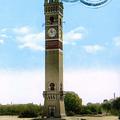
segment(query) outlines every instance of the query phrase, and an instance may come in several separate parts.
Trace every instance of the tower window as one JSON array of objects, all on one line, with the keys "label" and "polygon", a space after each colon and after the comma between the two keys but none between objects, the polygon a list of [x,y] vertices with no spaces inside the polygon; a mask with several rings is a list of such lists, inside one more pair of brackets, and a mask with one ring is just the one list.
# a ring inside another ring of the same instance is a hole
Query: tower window
[{"label": "tower window", "polygon": [[52,15],[50,18],[50,24],[53,24],[54,22],[54,17]]},{"label": "tower window", "polygon": [[55,90],[55,84],[54,83],[50,83],[50,90],[53,90],[51,91]]},{"label": "tower window", "polygon": [[62,26],[62,21],[60,17],[60,26]]},{"label": "tower window", "polygon": [[49,0],[49,3],[52,3],[53,1],[54,0]]},{"label": "tower window", "polygon": [[63,86],[61,82],[60,87],[60,91],[64,90],[63,89]]}]

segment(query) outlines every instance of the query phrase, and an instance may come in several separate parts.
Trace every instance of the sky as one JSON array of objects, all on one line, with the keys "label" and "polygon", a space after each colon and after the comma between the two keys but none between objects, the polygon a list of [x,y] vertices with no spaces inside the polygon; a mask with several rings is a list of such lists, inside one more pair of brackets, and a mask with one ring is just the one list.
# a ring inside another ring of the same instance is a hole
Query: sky
[{"label": "sky", "polygon": [[[108,4],[100,8],[96,9],[91,8],[83,5],[79,2],[73,3],[64,3],[64,16],[63,20],[64,44],[64,91],[73,91],[77,93],[83,101],[83,104],[90,102],[94,103],[101,102],[105,99],[112,99],[115,92],[116,97],[120,97],[120,21],[120,17],[119,13],[120,9],[120,0],[111,0]],[[44,99],[42,94],[44,90],[45,74],[45,52],[44,45],[45,39],[44,30],[45,32],[44,26],[45,22],[44,17],[44,0],[0,0],[0,104],[11,104],[28,103],[43,104]]]}]

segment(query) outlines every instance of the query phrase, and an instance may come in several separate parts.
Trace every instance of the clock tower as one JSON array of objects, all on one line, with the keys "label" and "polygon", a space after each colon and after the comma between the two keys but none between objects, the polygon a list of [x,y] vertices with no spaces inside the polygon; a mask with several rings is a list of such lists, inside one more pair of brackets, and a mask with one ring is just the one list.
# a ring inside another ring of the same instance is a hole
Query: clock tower
[{"label": "clock tower", "polygon": [[65,116],[64,98],[63,85],[63,27],[62,23],[63,19],[63,3],[58,0],[45,0],[44,6],[45,20],[45,91],[43,92],[44,100],[44,109],[43,116],[48,118],[52,117],[53,118],[60,118],[64,116]]}]

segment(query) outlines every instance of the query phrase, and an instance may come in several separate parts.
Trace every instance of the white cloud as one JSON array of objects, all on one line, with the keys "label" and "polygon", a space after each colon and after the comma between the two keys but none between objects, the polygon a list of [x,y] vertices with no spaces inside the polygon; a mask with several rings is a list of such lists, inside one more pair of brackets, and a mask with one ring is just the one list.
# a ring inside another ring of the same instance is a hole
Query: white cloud
[{"label": "white cloud", "polygon": [[9,28],[2,28],[0,31],[1,33],[5,33],[8,29]]},{"label": "white cloud", "polygon": [[[11,40],[12,38],[11,42],[16,42],[19,48],[22,49],[26,48],[37,51],[44,51],[45,47],[44,49],[44,44],[45,40],[44,42],[45,36],[44,31],[40,32],[35,32],[31,27],[27,26],[23,26],[21,27],[11,28],[7,29],[9,28],[4,28],[0,30],[1,31],[0,40],[0,44],[3,44],[5,38],[6,39],[10,38],[11,35]],[[9,35],[9,36],[7,35],[8,33]]]},{"label": "white cloud", "polygon": [[[74,70],[64,70],[64,90],[69,91],[74,91],[82,98],[84,103],[91,102],[101,102],[105,99],[108,99],[113,98],[113,94],[115,91],[116,95],[116,96],[120,96],[120,86],[119,88],[120,82],[120,71],[118,70],[102,69],[98,70],[94,69],[81,69],[77,70],[73,69]],[[13,102],[14,103],[31,103],[29,102],[38,103],[42,103],[43,105],[43,96],[42,94],[44,90],[45,78],[44,73],[45,75],[44,70],[12,70],[10,71],[0,70],[0,103],[4,103],[4,104]]]},{"label": "white cloud", "polygon": [[94,45],[89,45],[83,46],[84,50],[88,53],[95,53],[99,51],[101,51],[105,48],[103,46],[96,44]]},{"label": "white cloud", "polygon": [[118,36],[114,38],[113,41],[115,45],[115,46],[120,47],[120,36]]},{"label": "white cloud", "polygon": [[24,35],[25,36],[20,36],[20,35],[16,37],[17,40],[19,44],[19,48],[28,48],[34,50],[38,50],[43,51],[44,49],[44,31],[41,33],[32,33]]},{"label": "white cloud", "polygon": [[27,34],[31,32],[31,31],[30,27],[26,26],[23,26],[19,28],[13,28],[13,32],[17,33],[18,34]]},{"label": "white cloud", "polygon": [[4,40],[2,39],[0,39],[0,44],[4,44]]},{"label": "white cloud", "polygon": [[67,44],[72,44],[77,41],[83,39],[84,35],[86,31],[84,27],[79,27],[77,28],[76,28],[70,31],[71,32],[64,33],[64,43]]},{"label": "white cloud", "polygon": [[32,30],[33,29],[27,26],[25,26],[18,28],[14,28],[13,31],[15,33],[15,37],[18,44],[18,47],[21,49],[28,48],[29,49],[39,51],[37,50],[42,51],[44,50],[44,40],[45,34],[44,36],[44,31],[42,32],[35,32]]},{"label": "white cloud", "polygon": [[44,48],[43,47],[36,44],[30,43],[24,43],[23,45],[19,45],[20,50],[21,49],[26,48],[30,48],[30,49],[38,51],[38,50],[43,51],[44,51]]},{"label": "white cloud", "polygon": [[7,38],[9,37],[5,34],[1,34],[0,37],[3,38]]},{"label": "white cloud", "polygon": [[0,34],[0,44],[4,44],[5,40],[9,37],[5,34]]}]

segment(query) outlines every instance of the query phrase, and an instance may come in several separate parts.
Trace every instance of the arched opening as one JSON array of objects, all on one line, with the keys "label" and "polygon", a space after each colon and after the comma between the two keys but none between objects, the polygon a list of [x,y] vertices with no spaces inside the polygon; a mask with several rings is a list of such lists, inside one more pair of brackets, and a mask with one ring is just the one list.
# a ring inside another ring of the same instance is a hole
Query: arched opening
[{"label": "arched opening", "polygon": [[49,117],[55,117],[55,106],[49,106],[48,109],[49,113]]},{"label": "arched opening", "polygon": [[55,90],[55,84],[54,83],[50,83],[50,89],[51,91]]}]

